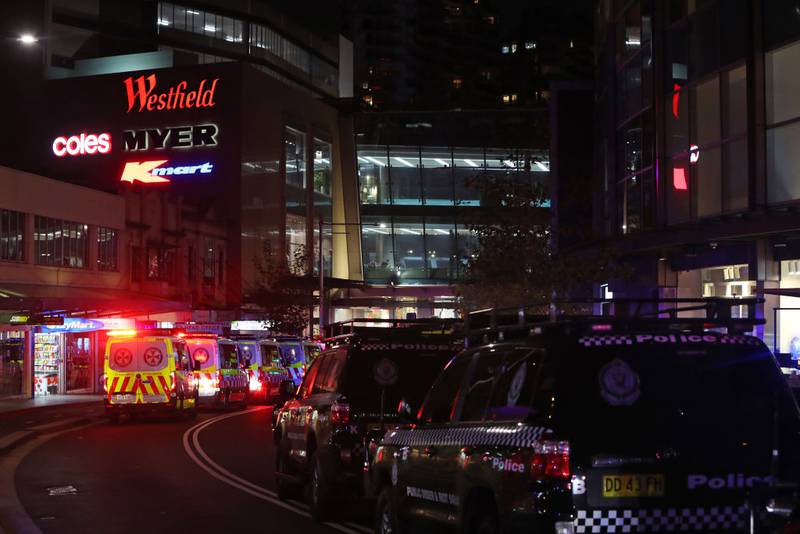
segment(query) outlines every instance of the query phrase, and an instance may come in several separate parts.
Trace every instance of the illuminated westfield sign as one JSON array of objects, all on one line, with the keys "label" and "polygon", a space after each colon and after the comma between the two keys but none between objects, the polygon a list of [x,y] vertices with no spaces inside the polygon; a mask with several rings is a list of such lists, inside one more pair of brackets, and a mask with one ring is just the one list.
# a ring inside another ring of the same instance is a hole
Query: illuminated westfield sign
[{"label": "illuminated westfield sign", "polygon": [[52,144],[53,153],[58,157],[82,155],[103,154],[109,153],[111,149],[111,137],[109,133],[91,134],[82,133],[79,135],[73,135],[69,137],[63,136],[56,137]]},{"label": "illuminated westfield sign", "polygon": [[189,90],[188,82],[182,81],[164,91],[156,91],[157,81],[156,74],[151,74],[147,76],[142,75],[136,78],[130,77],[123,81],[126,90],[128,105],[127,112],[129,113],[133,110],[140,112],[163,110],[186,109],[210,107],[215,106],[214,97],[219,77],[212,80],[203,79],[196,89]]},{"label": "illuminated westfield sign", "polygon": [[208,174],[212,172],[214,166],[210,162],[206,162],[199,165],[177,166],[165,166],[169,160],[149,160],[151,161],[129,162],[125,164],[120,181],[132,183],[136,181],[143,183],[167,183],[172,180],[163,177],[174,175],[185,175]]}]

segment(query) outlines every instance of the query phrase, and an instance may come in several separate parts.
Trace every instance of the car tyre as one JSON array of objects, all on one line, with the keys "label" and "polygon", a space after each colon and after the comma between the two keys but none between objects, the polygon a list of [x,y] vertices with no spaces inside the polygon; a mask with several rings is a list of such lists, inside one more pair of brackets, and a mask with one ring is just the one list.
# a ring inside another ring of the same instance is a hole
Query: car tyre
[{"label": "car tyre", "polygon": [[249,392],[247,389],[244,393],[243,397],[240,404],[241,405],[241,409],[246,409],[248,405],[249,401]]},{"label": "car tyre", "polygon": [[331,471],[328,467],[324,458],[319,452],[315,452],[311,457],[310,466],[311,470],[309,478],[309,498],[310,512],[313,519],[318,522],[324,522],[331,518],[333,494],[329,477]]},{"label": "car tyre", "polygon": [[390,486],[385,486],[380,493],[376,503],[374,527],[375,534],[401,534],[402,532],[397,515],[396,505],[395,505]]},{"label": "car tyre", "polygon": [[195,394],[193,407],[189,410],[188,415],[189,419],[194,419],[198,416],[199,395]]},{"label": "car tyre", "polygon": [[227,389],[221,393],[222,397],[222,409],[227,412],[230,408],[230,391],[231,390]]},{"label": "car tyre", "polygon": [[[276,456],[276,473],[291,474],[291,464],[288,457],[288,447],[285,440],[280,440]],[[287,500],[296,497],[299,489],[289,481],[280,476],[276,478],[276,491],[277,495],[280,500]]]}]

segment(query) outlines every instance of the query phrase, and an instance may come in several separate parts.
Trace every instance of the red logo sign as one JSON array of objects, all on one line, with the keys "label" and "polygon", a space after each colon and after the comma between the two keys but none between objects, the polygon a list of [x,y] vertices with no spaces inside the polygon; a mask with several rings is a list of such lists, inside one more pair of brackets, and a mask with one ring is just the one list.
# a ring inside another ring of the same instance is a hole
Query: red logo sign
[{"label": "red logo sign", "polygon": [[111,149],[111,137],[109,133],[91,134],[82,133],[79,135],[75,135],[68,137],[60,136],[55,139],[52,144],[52,149],[54,154],[59,157],[63,157],[67,155],[74,156],[78,155],[105,154],[109,153]]},{"label": "red logo sign", "polygon": [[195,90],[188,91],[188,82],[183,81],[163,92],[156,92],[157,79],[155,73],[147,76],[131,77],[124,80],[128,103],[128,114],[133,110],[140,112],[159,110],[167,110],[211,107],[215,106],[214,95],[219,77],[212,80],[203,79]]}]

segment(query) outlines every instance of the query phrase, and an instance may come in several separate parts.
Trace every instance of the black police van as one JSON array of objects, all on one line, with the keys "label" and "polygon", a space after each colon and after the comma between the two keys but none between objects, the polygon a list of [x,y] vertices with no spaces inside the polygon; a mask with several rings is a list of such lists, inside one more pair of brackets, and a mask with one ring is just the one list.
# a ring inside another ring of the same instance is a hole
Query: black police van
[{"label": "black police van", "polygon": [[613,320],[581,319],[487,328],[485,341],[453,357],[434,384],[414,420],[387,432],[378,449],[371,470],[372,492],[378,495],[374,530],[379,533],[440,531],[449,526],[466,533],[521,532],[590,533],[607,532],[746,531],[749,524],[748,494],[788,476],[795,477],[800,447],[800,414],[773,356],[758,338],[736,332],[736,328],[709,330],[710,320]]},{"label": "black police van", "polygon": [[357,327],[347,334],[326,340],[327,348],[314,360],[296,394],[275,413],[273,425],[273,435],[277,450],[276,461],[277,493],[282,498],[307,496],[310,504],[312,516],[319,521],[330,517],[336,505],[361,496],[365,485],[365,469],[369,464],[378,442],[387,429],[397,425],[397,405],[403,398],[419,403],[447,361],[463,347],[463,338],[452,333],[452,322],[393,321],[385,328]]}]

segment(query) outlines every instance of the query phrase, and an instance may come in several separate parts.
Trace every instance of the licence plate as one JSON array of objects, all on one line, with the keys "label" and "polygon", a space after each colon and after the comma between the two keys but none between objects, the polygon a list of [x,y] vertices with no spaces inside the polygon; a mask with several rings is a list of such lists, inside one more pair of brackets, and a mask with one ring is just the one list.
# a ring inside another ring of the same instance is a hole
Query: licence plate
[{"label": "licence plate", "polygon": [[659,497],[664,495],[665,483],[663,474],[635,474],[633,475],[613,475],[603,476],[603,497],[608,498],[649,497]]},{"label": "licence plate", "polygon": [[116,403],[120,404],[125,403],[131,403],[135,402],[136,398],[135,394],[126,393],[124,394],[116,394],[112,395],[111,399],[112,403]]}]

